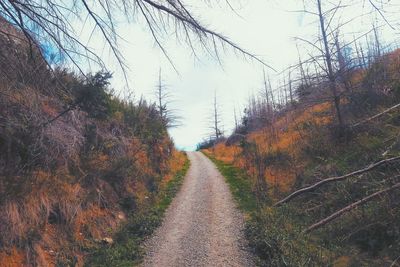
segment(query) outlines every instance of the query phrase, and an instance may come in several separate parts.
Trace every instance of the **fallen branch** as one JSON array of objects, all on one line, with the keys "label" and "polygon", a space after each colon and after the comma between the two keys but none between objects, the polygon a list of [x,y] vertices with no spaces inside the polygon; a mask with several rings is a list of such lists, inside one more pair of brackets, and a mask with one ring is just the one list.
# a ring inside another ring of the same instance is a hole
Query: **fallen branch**
[{"label": "fallen branch", "polygon": [[368,196],[349,205],[344,208],[339,210],[322,220],[312,225],[305,230],[304,233],[307,233],[320,227],[330,222],[345,213],[359,206],[360,205],[365,203],[377,197],[394,189],[400,188],[400,183],[398,183],[390,187],[376,192]]},{"label": "fallen branch", "polygon": [[353,176],[359,175],[372,170],[382,165],[383,165],[396,161],[400,160],[400,156],[397,156],[374,163],[362,169],[346,174],[342,176],[331,177],[320,181],[310,186],[305,187],[298,190],[292,193],[288,196],[276,203],[274,206],[278,206],[289,201],[290,200],[304,193],[312,191],[320,187],[325,184],[342,180],[346,179]]},{"label": "fallen branch", "polygon": [[388,109],[387,109],[382,112],[371,117],[357,123],[351,126],[352,127],[356,127],[360,125],[375,119],[395,109],[399,107],[400,107],[400,103],[398,104],[397,104],[393,106]]},{"label": "fallen branch", "polygon": [[400,256],[396,258],[389,267],[393,267],[397,265],[397,263],[400,258]]}]

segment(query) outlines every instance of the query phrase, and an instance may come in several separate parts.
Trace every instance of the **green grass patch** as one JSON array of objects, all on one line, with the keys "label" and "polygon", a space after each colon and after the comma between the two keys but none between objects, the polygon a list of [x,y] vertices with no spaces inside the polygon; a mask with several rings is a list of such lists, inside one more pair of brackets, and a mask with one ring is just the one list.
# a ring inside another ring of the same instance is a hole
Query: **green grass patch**
[{"label": "green grass patch", "polygon": [[114,236],[114,243],[111,245],[106,245],[98,247],[92,251],[90,251],[91,254],[86,262],[85,266],[98,266],[131,267],[139,264],[143,258],[144,252],[142,245],[146,237],[150,236],[161,223],[165,212],[182,184],[185,176],[191,164],[187,158],[183,167],[167,184],[158,194],[157,199],[153,205],[128,217],[127,223],[123,225],[119,231]]},{"label": "green grass patch", "polygon": [[306,236],[301,233],[301,228],[292,216],[293,210],[286,206],[277,209],[271,207],[271,199],[265,199],[257,201],[256,195],[252,188],[252,180],[244,170],[218,160],[212,156],[204,153],[217,167],[220,172],[224,176],[239,207],[247,216],[245,216],[246,221],[245,230],[247,239],[251,250],[255,256],[256,264],[259,266],[279,267],[286,266],[302,266],[306,267],[319,266],[323,266],[325,261],[322,257],[329,257],[328,253],[323,250]]},{"label": "green grass patch", "polygon": [[242,170],[229,164],[223,162],[211,156],[204,153],[217,167],[218,169],[225,178],[236,201],[239,207],[243,212],[248,213],[254,213],[257,209],[257,200],[253,191],[251,181],[247,174]]}]

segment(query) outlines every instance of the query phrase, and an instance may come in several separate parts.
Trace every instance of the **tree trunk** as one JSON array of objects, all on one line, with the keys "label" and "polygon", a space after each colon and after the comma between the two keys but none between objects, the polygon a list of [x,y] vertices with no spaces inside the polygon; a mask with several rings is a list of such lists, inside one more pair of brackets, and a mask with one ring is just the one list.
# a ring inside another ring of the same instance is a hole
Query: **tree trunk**
[{"label": "tree trunk", "polygon": [[340,108],[340,95],[338,94],[336,84],[334,71],[333,70],[331,54],[330,53],[328,40],[326,31],[325,26],[324,15],[322,11],[321,2],[321,0],[317,0],[318,8],[318,12],[319,18],[322,37],[323,42],[324,46],[325,54],[324,56],[327,64],[328,77],[331,91],[334,99],[334,104],[337,118],[340,130],[342,130],[344,125],[344,124]]}]

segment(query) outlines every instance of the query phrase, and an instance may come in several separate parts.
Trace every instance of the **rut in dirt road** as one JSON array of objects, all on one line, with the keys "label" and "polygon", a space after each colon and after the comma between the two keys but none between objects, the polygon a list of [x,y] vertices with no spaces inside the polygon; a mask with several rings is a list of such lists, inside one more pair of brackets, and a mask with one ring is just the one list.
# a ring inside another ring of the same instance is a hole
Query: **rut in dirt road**
[{"label": "rut in dirt road", "polygon": [[200,152],[189,152],[188,155],[191,162],[191,166],[180,191],[167,211],[163,223],[153,236],[146,244],[147,253],[142,266],[253,266],[252,256],[246,251],[245,237],[243,233],[244,223],[242,214],[237,210],[227,184],[212,162]]}]

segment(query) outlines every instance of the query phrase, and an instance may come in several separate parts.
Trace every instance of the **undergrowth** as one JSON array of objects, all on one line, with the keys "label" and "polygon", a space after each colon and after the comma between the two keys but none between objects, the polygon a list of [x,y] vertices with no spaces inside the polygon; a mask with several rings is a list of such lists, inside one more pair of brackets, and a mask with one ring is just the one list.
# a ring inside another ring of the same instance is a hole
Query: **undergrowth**
[{"label": "undergrowth", "polygon": [[246,224],[246,236],[248,240],[250,248],[256,257],[256,264],[260,266],[274,266],[278,267],[285,266],[323,266],[324,258],[329,256],[327,252],[323,250],[302,234],[300,228],[294,230],[294,223],[289,220],[287,214],[291,211],[284,209],[277,211],[267,206],[271,201],[262,202],[257,199],[251,184],[251,180],[244,171],[232,165],[219,160],[207,153],[203,153],[216,165],[218,169],[225,178],[240,209],[245,214]]},{"label": "undergrowth", "polygon": [[[254,148],[237,144],[236,154],[232,154],[233,149],[225,144],[218,144],[214,151],[210,149],[204,151],[215,163],[230,185],[233,193],[243,211],[247,214],[246,233],[251,248],[258,259],[257,264],[261,266],[330,266],[338,267],[379,266],[395,266],[400,244],[400,228],[398,222],[400,218],[399,201],[399,192],[393,191],[343,214],[334,220],[308,233],[304,232],[307,228],[346,206],[374,193],[389,187],[399,181],[399,162],[385,165],[358,176],[350,177],[343,181],[327,184],[318,189],[299,196],[280,206],[273,206],[276,202],[297,189],[308,186],[328,177],[339,176],[364,168],[377,161],[399,155],[398,134],[398,127],[387,120],[381,120],[365,126],[352,132],[341,141],[331,137],[329,126],[315,125],[305,131],[302,140],[291,140],[296,146],[287,146],[284,151],[288,151],[297,165],[287,165],[283,168],[296,170],[294,183],[289,184],[289,191],[283,186],[290,177],[278,171],[282,166],[281,161],[290,161],[282,157],[275,161],[275,151],[261,155],[267,169],[264,175],[267,183],[267,191],[263,192],[263,198],[259,198],[257,174],[254,163],[246,150]],[[239,203],[251,197],[255,198],[255,210],[249,209]],[[252,134],[261,149],[266,139],[261,138],[266,132]],[[275,167],[274,172],[267,171],[271,166]],[[399,113],[392,112],[392,117],[398,117]],[[281,135],[277,137],[278,143],[285,135]],[[227,163],[226,158],[235,159]],[[270,176],[275,175],[277,183]]]},{"label": "undergrowth", "polygon": [[166,210],[179,190],[190,164],[189,160],[186,158],[184,165],[175,175],[172,179],[168,181],[155,197],[155,201],[136,213],[129,216],[127,221],[114,236],[114,243],[110,245],[105,245],[95,248],[90,251],[91,255],[84,266],[133,266],[140,263],[144,254],[143,241],[152,234],[155,229],[161,224],[163,216]]},{"label": "undergrowth", "polygon": [[[306,228],[343,207],[381,189],[386,188],[398,181],[398,164],[383,166],[371,172],[336,183],[329,184],[317,190],[299,197],[279,207],[273,206],[276,200],[289,194],[279,190],[267,177],[268,191],[264,199],[258,199],[256,191],[256,179],[243,169],[221,160],[210,149],[204,153],[215,163],[228,182],[240,208],[247,214],[246,233],[251,248],[258,259],[257,265],[262,266],[344,266],[350,267],[363,266],[389,266],[397,258],[400,236],[398,198],[399,194],[395,192],[381,197],[347,213],[330,223],[311,233],[303,233]],[[301,156],[305,164],[303,172],[298,175],[292,190],[310,185],[322,178],[349,173],[362,168],[381,158],[399,156],[398,146],[392,146],[388,149],[388,143],[394,142],[390,137],[396,134],[395,130],[384,128],[378,125],[374,126],[370,125],[367,132],[359,131],[342,144],[332,142],[323,127],[319,127],[320,140],[317,134],[313,133],[314,141],[319,141],[310,144],[313,150],[321,148],[326,152],[320,153],[309,153],[301,150]],[[254,205],[243,205],[247,199],[253,199]],[[281,180],[288,179],[284,175]],[[220,145],[218,149],[224,149]]]},{"label": "undergrowth", "polygon": [[249,214],[254,213],[257,209],[257,200],[253,193],[251,186],[251,183],[244,171],[237,168],[229,164],[225,163],[206,153],[204,153],[217,167],[218,169],[225,178],[230,188],[235,200],[236,200],[240,209],[245,212]]}]

